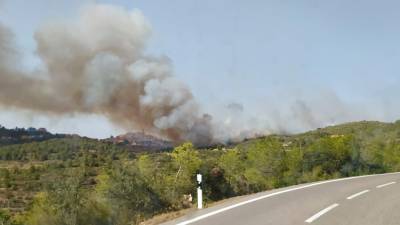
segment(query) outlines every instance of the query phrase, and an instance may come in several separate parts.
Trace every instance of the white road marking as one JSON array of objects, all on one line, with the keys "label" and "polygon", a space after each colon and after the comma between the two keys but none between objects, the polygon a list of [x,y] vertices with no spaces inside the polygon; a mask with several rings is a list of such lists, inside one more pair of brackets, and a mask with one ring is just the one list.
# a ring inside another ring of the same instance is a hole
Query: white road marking
[{"label": "white road marking", "polygon": [[307,223],[311,223],[317,219],[331,210],[337,207],[338,206],[340,205],[336,203],[322,210],[306,220],[305,222]]},{"label": "white road marking", "polygon": [[400,174],[400,172],[395,172],[393,173],[379,174],[351,177],[336,179],[325,181],[313,183],[306,185],[294,188],[284,190],[268,194],[251,199],[235,204],[216,210],[199,216],[182,222],[175,224],[178,225],[185,225],[190,224],[195,222],[209,217],[218,214],[232,209],[238,207],[257,201],[267,198],[293,191],[304,189],[324,184],[343,181],[356,179],[368,177],[380,176],[396,174]]},{"label": "white road marking", "polygon": [[380,188],[388,186],[396,183],[397,182],[392,182],[388,183],[376,186],[376,188]]},{"label": "white road marking", "polygon": [[350,200],[364,194],[370,191],[371,190],[365,190],[360,192],[359,192],[348,197],[346,198],[349,200]]}]

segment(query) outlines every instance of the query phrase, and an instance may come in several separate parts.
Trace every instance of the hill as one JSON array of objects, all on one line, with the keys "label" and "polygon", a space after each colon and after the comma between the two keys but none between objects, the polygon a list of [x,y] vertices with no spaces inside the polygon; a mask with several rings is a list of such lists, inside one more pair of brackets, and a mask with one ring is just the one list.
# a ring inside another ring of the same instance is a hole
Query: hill
[{"label": "hill", "polygon": [[62,134],[52,134],[45,129],[46,128],[41,128],[37,129],[31,127],[26,129],[24,128],[19,128],[17,127],[13,129],[8,129],[0,125],[0,146],[8,145],[13,144],[17,144],[33,142],[42,141],[51,139],[56,138],[62,138],[66,136]]}]

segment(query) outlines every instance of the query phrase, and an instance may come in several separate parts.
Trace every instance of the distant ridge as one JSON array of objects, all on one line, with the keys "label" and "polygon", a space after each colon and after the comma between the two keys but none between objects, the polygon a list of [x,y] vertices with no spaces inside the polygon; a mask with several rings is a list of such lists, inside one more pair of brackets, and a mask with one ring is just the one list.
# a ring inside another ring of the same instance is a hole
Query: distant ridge
[{"label": "distant ridge", "polygon": [[15,144],[21,144],[35,142],[45,141],[50,139],[61,138],[79,138],[90,139],[107,142],[128,148],[130,150],[138,152],[146,151],[152,152],[168,150],[173,148],[172,142],[147,134],[140,132],[131,132],[113,137],[108,138],[100,140],[81,136],[77,134],[55,134],[51,133],[44,128],[35,128],[31,127],[27,128],[20,128],[18,127],[10,129],[4,127],[0,125],[0,146],[10,145]]},{"label": "distant ridge", "polygon": [[67,136],[63,134],[53,134],[49,132],[44,128],[35,128],[31,127],[27,128],[19,128],[17,127],[12,129],[8,129],[0,125],[0,146],[8,145],[13,144],[17,144],[28,143],[38,141],[43,141],[55,138],[63,138]]}]

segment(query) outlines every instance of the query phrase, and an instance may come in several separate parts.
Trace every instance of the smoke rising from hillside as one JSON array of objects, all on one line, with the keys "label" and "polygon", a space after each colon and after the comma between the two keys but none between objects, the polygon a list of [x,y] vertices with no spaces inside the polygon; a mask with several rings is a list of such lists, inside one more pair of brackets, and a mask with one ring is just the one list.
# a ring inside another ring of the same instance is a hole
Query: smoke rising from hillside
[{"label": "smoke rising from hillside", "polygon": [[117,7],[106,5],[92,5],[83,9],[79,19],[71,23],[55,23],[42,26],[35,34],[35,39],[37,43],[37,53],[43,63],[43,67],[38,71],[30,73],[24,73],[18,70],[18,52],[13,47],[13,39],[11,31],[4,27],[0,27],[0,105],[31,110],[42,113],[57,114],[92,113],[104,115],[114,123],[129,130],[134,129],[142,129],[148,132],[166,136],[175,141],[190,140],[198,144],[207,144],[213,141],[211,121],[211,116],[202,113],[197,103],[188,87],[173,77],[173,69],[170,61],[167,57],[146,55],[144,50],[151,33],[150,26],[142,14],[136,10],[129,12]]},{"label": "smoke rising from hillside", "polygon": [[[128,11],[119,7],[95,4],[85,7],[75,21],[49,23],[38,28],[34,36],[37,46],[36,53],[42,63],[36,70],[29,72],[23,70],[20,64],[21,54],[15,46],[12,30],[0,24],[0,107],[17,111],[30,111],[53,118],[63,118],[59,116],[99,115],[106,117],[114,124],[128,131],[141,130],[177,141],[189,140],[200,146],[215,142],[223,142],[272,133],[295,133],[328,125],[363,119],[382,120],[388,121],[396,117],[399,110],[397,104],[390,104],[398,93],[382,93],[382,97],[394,96],[392,101],[382,104],[378,97],[371,107],[361,104],[349,104],[341,100],[334,91],[330,92],[327,87],[315,88],[303,95],[295,91],[295,81],[289,78],[282,90],[277,88],[273,90],[274,96],[259,100],[250,99],[257,102],[256,106],[249,109],[249,105],[235,102],[217,105],[215,114],[207,114],[197,102],[188,86],[176,79],[171,60],[165,56],[155,56],[146,53],[146,46],[151,34],[151,26],[139,10]],[[381,113],[377,108],[383,109]]]}]

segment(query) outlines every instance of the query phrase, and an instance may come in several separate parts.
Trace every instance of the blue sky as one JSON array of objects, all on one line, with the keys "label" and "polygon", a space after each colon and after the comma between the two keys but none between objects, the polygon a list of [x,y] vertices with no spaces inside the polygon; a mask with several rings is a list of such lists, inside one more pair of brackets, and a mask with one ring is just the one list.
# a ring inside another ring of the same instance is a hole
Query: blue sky
[{"label": "blue sky", "polygon": [[[167,56],[172,59],[177,77],[190,86],[194,94],[205,109],[213,114],[218,114],[218,110],[232,102],[242,104],[246,118],[269,117],[273,114],[279,114],[282,121],[292,121],[293,114],[287,113],[297,101],[303,102],[326,124],[366,119],[390,121],[400,118],[399,88],[400,80],[400,26],[399,1],[385,1],[359,0],[350,1],[340,0],[327,1],[305,0],[262,0],[240,1],[214,0],[171,0],[165,1],[137,0],[96,1],[122,6],[128,9],[138,8],[152,24],[153,34],[147,49],[149,53]],[[23,49],[25,57],[23,61],[27,67],[33,67],[40,62],[34,54],[35,48],[33,33],[40,24],[57,19],[72,19],[77,16],[83,1],[71,0],[67,1],[35,0],[37,1],[5,0],[0,4],[0,21],[10,27],[16,35],[17,45]],[[21,125],[39,125],[52,126],[55,130],[68,131],[75,129],[82,133],[93,136],[105,136],[109,133],[93,133],[93,126],[89,124],[68,128],[62,123],[53,126],[51,122],[42,122],[47,119],[26,119],[26,115],[12,115],[8,109],[4,109],[0,115],[0,123],[11,125],[15,120],[19,120]],[[267,118],[262,122],[269,123],[273,119]],[[343,108],[339,112],[331,113],[339,107]],[[104,127],[107,122],[98,123]],[[331,102],[331,98],[337,99]]]}]

